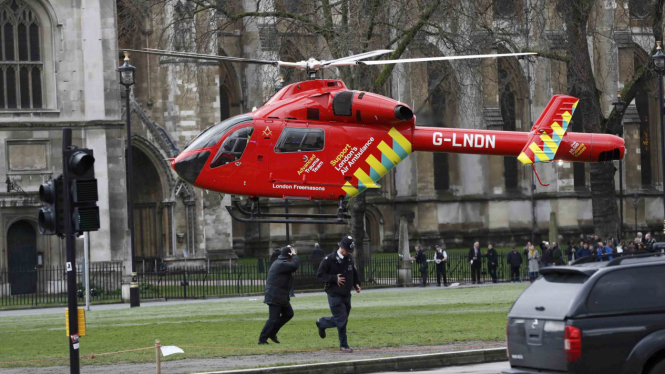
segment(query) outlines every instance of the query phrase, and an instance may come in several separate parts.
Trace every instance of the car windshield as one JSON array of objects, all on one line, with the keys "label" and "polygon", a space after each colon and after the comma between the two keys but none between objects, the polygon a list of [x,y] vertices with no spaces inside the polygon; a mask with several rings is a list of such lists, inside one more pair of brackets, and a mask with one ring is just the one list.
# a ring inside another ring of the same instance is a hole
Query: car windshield
[{"label": "car windshield", "polygon": [[194,140],[187,145],[185,150],[188,151],[210,147],[218,143],[222,136],[232,127],[238,124],[254,121],[252,117],[247,115],[240,115],[228,119],[216,125],[210,127],[197,136]]}]

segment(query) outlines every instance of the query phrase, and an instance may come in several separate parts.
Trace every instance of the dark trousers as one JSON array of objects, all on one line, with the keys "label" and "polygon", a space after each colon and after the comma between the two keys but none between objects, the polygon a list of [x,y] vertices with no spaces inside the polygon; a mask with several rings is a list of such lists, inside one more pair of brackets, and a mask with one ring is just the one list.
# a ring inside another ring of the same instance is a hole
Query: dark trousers
[{"label": "dark trousers", "polygon": [[340,347],[344,347],[348,346],[347,339],[346,329],[351,307],[351,294],[342,296],[329,294],[328,297],[329,306],[332,313],[332,317],[323,317],[319,319],[319,326],[325,329],[330,328],[337,328],[340,342]]},{"label": "dark trousers", "polygon": [[446,271],[445,264],[443,263],[439,264],[437,264],[437,284],[440,285],[441,285],[441,278],[443,278],[443,282],[445,286],[447,283]]},{"label": "dark trousers", "polygon": [[480,282],[480,264],[479,262],[476,266],[475,262],[477,261],[474,261],[474,264],[471,265],[471,271],[472,281],[475,282]]},{"label": "dark trousers", "polygon": [[511,266],[511,281],[520,281],[520,276],[519,272],[520,266]]},{"label": "dark trousers", "polygon": [[493,282],[496,283],[497,279],[496,271],[497,267],[495,266],[488,266],[488,271],[491,277]]},{"label": "dark trousers", "polygon": [[422,268],[421,266],[420,270],[422,279],[422,285],[425,286],[426,286],[427,282],[427,268]]},{"label": "dark trousers", "polygon": [[268,338],[272,336],[276,336],[279,331],[294,315],[293,309],[290,305],[286,306],[281,306],[272,304],[268,304],[269,308],[269,317],[265,324],[263,329],[261,332],[259,339],[260,342],[265,342]]}]

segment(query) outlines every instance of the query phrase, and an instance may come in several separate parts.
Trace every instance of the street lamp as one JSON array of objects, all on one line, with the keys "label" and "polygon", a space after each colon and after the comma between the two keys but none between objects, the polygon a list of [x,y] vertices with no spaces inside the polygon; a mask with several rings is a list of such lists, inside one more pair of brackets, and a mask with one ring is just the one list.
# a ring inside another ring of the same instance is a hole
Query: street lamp
[{"label": "street lamp", "polygon": [[[617,100],[612,103],[615,109],[615,115],[617,122],[614,132],[621,137],[623,134],[622,122],[622,118],[625,112],[627,106],[625,102],[621,98],[621,92],[620,89],[617,93]],[[619,244],[622,240],[622,235],[624,218],[623,203],[623,160],[619,160],[619,164],[620,204],[620,224],[619,229],[618,238]]]},{"label": "street lamp", "polygon": [[132,140],[130,118],[131,109],[130,108],[130,94],[131,88],[135,83],[135,74],[136,68],[129,63],[129,52],[125,51],[125,57],[123,65],[117,69],[120,74],[120,84],[125,87],[126,105],[126,124],[127,138],[126,159],[126,179],[127,201],[128,226],[130,231],[131,267],[130,302],[130,307],[136,307],[140,306],[139,293],[135,263],[135,240],[134,233],[132,175]]},{"label": "street lamp", "polygon": [[663,125],[663,112],[664,108],[663,95],[663,74],[665,71],[665,55],[662,51],[661,42],[657,40],[657,52],[651,57],[654,63],[654,67],[659,76],[659,109],[661,133],[661,164],[663,171],[662,177],[663,179],[663,191],[664,223],[663,232],[665,235],[665,129]]}]

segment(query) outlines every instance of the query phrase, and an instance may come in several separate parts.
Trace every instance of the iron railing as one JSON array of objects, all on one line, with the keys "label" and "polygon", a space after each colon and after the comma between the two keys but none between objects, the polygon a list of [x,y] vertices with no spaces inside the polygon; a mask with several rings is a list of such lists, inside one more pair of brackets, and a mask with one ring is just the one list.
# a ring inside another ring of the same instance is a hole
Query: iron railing
[{"label": "iron railing", "polygon": [[[271,263],[260,259],[250,262],[242,261],[238,263],[218,262],[200,266],[168,267],[161,263],[138,272],[140,299],[183,299],[255,294],[262,294],[265,289],[265,281]],[[66,272],[64,266],[15,271],[0,270],[0,307],[13,306],[63,305],[67,303],[67,291]],[[412,261],[403,262],[398,255],[386,256],[376,256],[367,260],[358,259],[356,263],[361,277],[362,288],[397,286],[400,269],[411,270],[411,283],[418,284],[422,281],[419,265]],[[123,263],[92,263],[90,272],[91,302],[121,302]],[[294,275],[294,290],[322,290],[323,286],[316,274],[320,260],[300,255],[301,266]],[[471,281],[471,267],[466,253],[448,253],[446,269],[448,283],[467,283]],[[497,282],[510,282],[510,267],[505,253],[499,253],[497,267]],[[429,261],[427,269],[427,282],[431,285],[436,283],[436,265],[434,261]],[[487,265],[487,257],[483,256],[481,260],[481,281],[492,282]],[[524,261],[519,272],[521,280],[528,280],[528,257],[520,253]],[[81,265],[77,269],[79,301],[84,302]],[[427,257],[432,260],[434,253],[429,253]],[[17,282],[23,282],[21,287],[16,286]]]},{"label": "iron railing", "polygon": [[[0,307],[23,306],[37,306],[62,305],[67,303],[67,283],[65,267],[54,266],[34,269],[0,269]],[[90,263],[91,302],[121,302],[121,291],[123,268],[122,263]],[[79,263],[77,267],[77,291],[79,302],[84,302],[83,267]]]}]

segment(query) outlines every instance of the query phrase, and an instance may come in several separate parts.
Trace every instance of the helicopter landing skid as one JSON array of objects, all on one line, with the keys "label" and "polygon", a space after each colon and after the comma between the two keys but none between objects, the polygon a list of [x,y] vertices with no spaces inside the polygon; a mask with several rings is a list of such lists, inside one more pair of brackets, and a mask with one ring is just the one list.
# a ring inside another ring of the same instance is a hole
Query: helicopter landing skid
[{"label": "helicopter landing skid", "polygon": [[[251,199],[251,207],[249,211],[243,208],[238,201],[234,201],[232,206],[225,206],[232,218],[238,221],[248,223],[284,223],[307,224],[348,224],[350,217],[347,213],[347,208],[345,203],[341,199],[340,201],[337,214],[317,214],[295,213],[265,213],[261,211],[258,199]],[[244,216],[235,215],[236,211]]]}]

